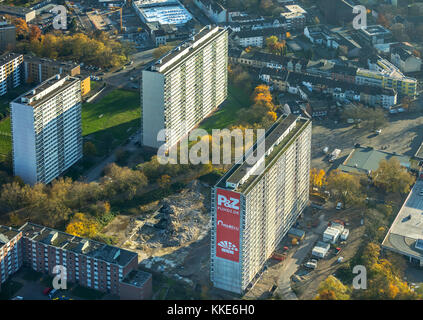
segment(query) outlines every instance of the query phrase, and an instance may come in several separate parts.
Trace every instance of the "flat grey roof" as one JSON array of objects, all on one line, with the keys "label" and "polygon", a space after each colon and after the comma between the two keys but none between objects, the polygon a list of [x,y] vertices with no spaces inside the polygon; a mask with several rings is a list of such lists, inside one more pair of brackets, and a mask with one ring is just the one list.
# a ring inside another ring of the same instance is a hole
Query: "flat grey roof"
[{"label": "flat grey roof", "polygon": [[137,287],[142,287],[148,279],[152,276],[150,273],[139,270],[132,270],[122,281],[123,283],[130,284]]},{"label": "flat grey roof", "polygon": [[423,258],[423,250],[420,250],[415,247],[416,241],[423,238],[423,196],[420,196],[420,191],[423,190],[423,180],[417,180],[417,181],[396,217],[382,243],[383,247],[399,253],[420,258]]},{"label": "flat grey roof", "polygon": [[[289,144],[292,139],[301,129],[306,124],[311,121],[310,120],[291,114],[287,116],[281,117],[271,128],[266,131],[265,138],[265,152],[267,153],[270,148],[274,147],[275,143],[290,126],[297,122],[297,126],[284,138],[280,144],[276,146],[272,152],[265,158],[266,167],[285,146]],[[237,184],[242,180],[249,170],[254,164],[250,164],[245,161],[236,164],[226,173],[218,183],[216,186],[226,188],[226,182]],[[237,188],[245,190],[259,176],[255,175],[252,175],[247,181]],[[252,150],[257,150],[258,146],[257,141],[251,149],[246,153],[246,159],[250,155]]]},{"label": "flat grey roof", "polygon": [[[59,74],[52,77],[41,83],[31,90],[25,93],[14,100],[15,104],[16,103],[24,104],[35,108],[37,107],[58,93],[66,89],[72,85],[76,82],[81,81],[77,78],[66,75],[63,77]],[[20,99],[24,98],[31,99],[35,97],[39,94],[48,89],[60,81],[65,80],[62,85],[58,86],[42,97],[38,99],[35,99],[31,102],[24,102]],[[59,78],[56,77],[59,76]]]},{"label": "flat grey roof", "polygon": [[[226,29],[219,27],[210,27],[206,27],[201,30],[190,39],[185,41],[154,62],[147,70],[152,71],[157,71],[155,70],[164,66],[173,59],[177,58],[174,62],[165,67],[164,69],[159,71],[163,73],[179,63],[184,59],[195,51],[201,48],[222,33],[226,31]],[[192,46],[207,36],[210,32],[214,32],[215,28],[219,30],[206,41],[195,48],[192,48]],[[184,53],[184,50],[189,48],[189,51]]]}]

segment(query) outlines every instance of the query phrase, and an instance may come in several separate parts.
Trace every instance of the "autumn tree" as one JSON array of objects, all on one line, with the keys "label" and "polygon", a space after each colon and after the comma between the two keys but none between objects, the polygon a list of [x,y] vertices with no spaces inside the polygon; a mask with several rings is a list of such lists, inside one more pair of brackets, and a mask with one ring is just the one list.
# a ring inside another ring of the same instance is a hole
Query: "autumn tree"
[{"label": "autumn tree", "polygon": [[112,197],[119,194],[119,198],[123,200],[130,200],[147,185],[148,181],[146,177],[143,172],[136,170],[132,170],[126,167],[120,167],[113,163],[106,167],[105,172],[105,176],[102,180],[103,183],[108,192],[108,196]]},{"label": "autumn tree", "polygon": [[69,223],[66,228],[66,232],[73,235],[81,237],[89,237],[87,238],[93,237],[97,234],[99,227],[97,222],[92,218],[88,216],[83,213],[76,213],[73,217]]},{"label": "autumn tree", "polygon": [[323,169],[317,170],[316,168],[312,168],[310,172],[310,182],[311,186],[320,188],[326,185],[326,173]]},{"label": "autumn tree", "polygon": [[400,161],[396,158],[393,157],[388,160],[383,160],[379,163],[379,167],[372,175],[373,181],[376,187],[380,188],[386,192],[399,193],[408,193],[410,190],[412,184],[414,183],[415,179],[407,170],[406,168],[402,167]]},{"label": "autumn tree", "polygon": [[42,33],[39,27],[35,25],[31,25],[29,31],[29,40],[31,41],[35,40],[39,40],[42,34]]},{"label": "autumn tree", "polygon": [[265,43],[266,41],[266,46],[270,52],[271,52],[278,55],[285,55],[286,53],[286,44],[285,40],[279,41],[278,37],[274,36],[269,36],[271,37],[266,38]]},{"label": "autumn tree", "polygon": [[318,290],[318,294],[315,298],[315,300],[349,300],[350,298],[349,288],[346,286],[338,279],[331,274],[326,280],[320,283]]}]

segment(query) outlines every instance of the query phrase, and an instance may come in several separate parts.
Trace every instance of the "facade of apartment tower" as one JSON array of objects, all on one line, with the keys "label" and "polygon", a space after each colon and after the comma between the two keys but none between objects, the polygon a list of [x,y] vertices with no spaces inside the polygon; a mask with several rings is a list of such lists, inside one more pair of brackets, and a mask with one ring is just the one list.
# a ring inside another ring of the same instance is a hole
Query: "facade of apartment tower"
[{"label": "facade of apartment tower", "polygon": [[38,182],[48,183],[65,171],[82,157],[81,97],[81,87],[79,78],[57,75],[41,83],[30,91],[11,102],[11,119],[13,147],[13,156],[14,174],[19,176],[27,183],[33,185]]},{"label": "facade of apartment tower", "polygon": [[[167,149],[175,145],[206,117],[225,101],[227,93],[228,34],[224,28],[210,26],[201,30],[188,41],[184,42],[162,57],[142,72],[140,83],[142,120],[141,129],[142,135],[141,140],[143,145],[158,149],[165,142]],[[158,141],[158,133],[163,129],[168,129],[164,141]]]},{"label": "facade of apartment tower", "polygon": [[[270,257],[279,243],[293,225],[309,202],[309,179],[311,144],[311,120],[292,115],[281,118],[267,131],[263,142],[258,141],[246,154],[244,158],[237,162],[218,182],[212,190],[211,204],[212,216],[211,249],[211,279],[215,287],[235,293],[242,294],[252,286],[263,271],[266,262]],[[264,164],[264,170],[257,170],[258,166],[247,160],[260,143],[264,143],[265,154],[257,160],[256,164]]]}]

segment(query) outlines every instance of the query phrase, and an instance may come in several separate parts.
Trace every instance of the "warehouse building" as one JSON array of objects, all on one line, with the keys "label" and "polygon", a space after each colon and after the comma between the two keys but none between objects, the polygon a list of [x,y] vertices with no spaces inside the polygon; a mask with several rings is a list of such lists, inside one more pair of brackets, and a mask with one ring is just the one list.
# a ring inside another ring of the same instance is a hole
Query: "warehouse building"
[{"label": "warehouse building", "polygon": [[[310,120],[290,114],[279,119],[253,147],[221,178],[212,190],[211,204],[212,216],[211,247],[211,280],[215,287],[239,294],[245,293],[260,275],[263,270],[266,261],[270,258],[278,244],[288,232],[309,202],[309,179],[312,125]],[[254,162],[250,161],[253,153],[264,144],[265,153]],[[264,170],[259,170],[260,164],[266,165]]]},{"label": "warehouse building", "polygon": [[178,0],[145,0],[143,1],[133,1],[132,4],[135,11],[142,22],[147,23],[152,23],[157,22],[162,25],[170,24],[171,25],[184,25],[192,19],[192,16]]},{"label": "warehouse building", "polygon": [[[209,27],[203,29],[189,40],[181,44],[156,61],[146,69],[142,71],[140,87],[142,123],[141,128],[142,135],[141,140],[143,145],[154,148],[158,148],[165,143],[167,150],[175,145],[206,117],[215,110],[225,101],[227,94],[228,35],[225,29],[218,27]],[[165,141],[158,141],[158,133],[163,129],[167,129]]]},{"label": "warehouse building", "polygon": [[11,102],[11,123],[12,129],[14,174],[20,176],[24,182],[33,185],[39,182],[47,184],[56,178],[75,163],[82,158],[81,96],[81,88],[80,79],[73,77],[56,75]]}]

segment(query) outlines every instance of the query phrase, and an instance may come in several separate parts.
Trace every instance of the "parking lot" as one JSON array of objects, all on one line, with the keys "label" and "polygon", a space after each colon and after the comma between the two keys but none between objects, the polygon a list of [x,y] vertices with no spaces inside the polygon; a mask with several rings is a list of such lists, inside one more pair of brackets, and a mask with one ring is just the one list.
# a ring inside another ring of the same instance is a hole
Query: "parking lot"
[{"label": "parking lot", "polygon": [[330,152],[337,148],[342,150],[340,157],[341,159],[348,155],[357,143],[363,146],[369,146],[380,150],[382,149],[388,152],[393,152],[410,156],[414,155],[418,149],[423,139],[423,114],[421,106],[419,112],[407,112],[388,116],[388,122],[382,129],[381,134],[377,135],[370,129],[366,128],[356,128],[352,125],[341,123],[336,124],[333,120],[313,120],[312,153],[312,167],[315,168],[328,170],[331,166],[328,162],[324,160],[325,156],[323,152],[324,147],[328,147]]}]

